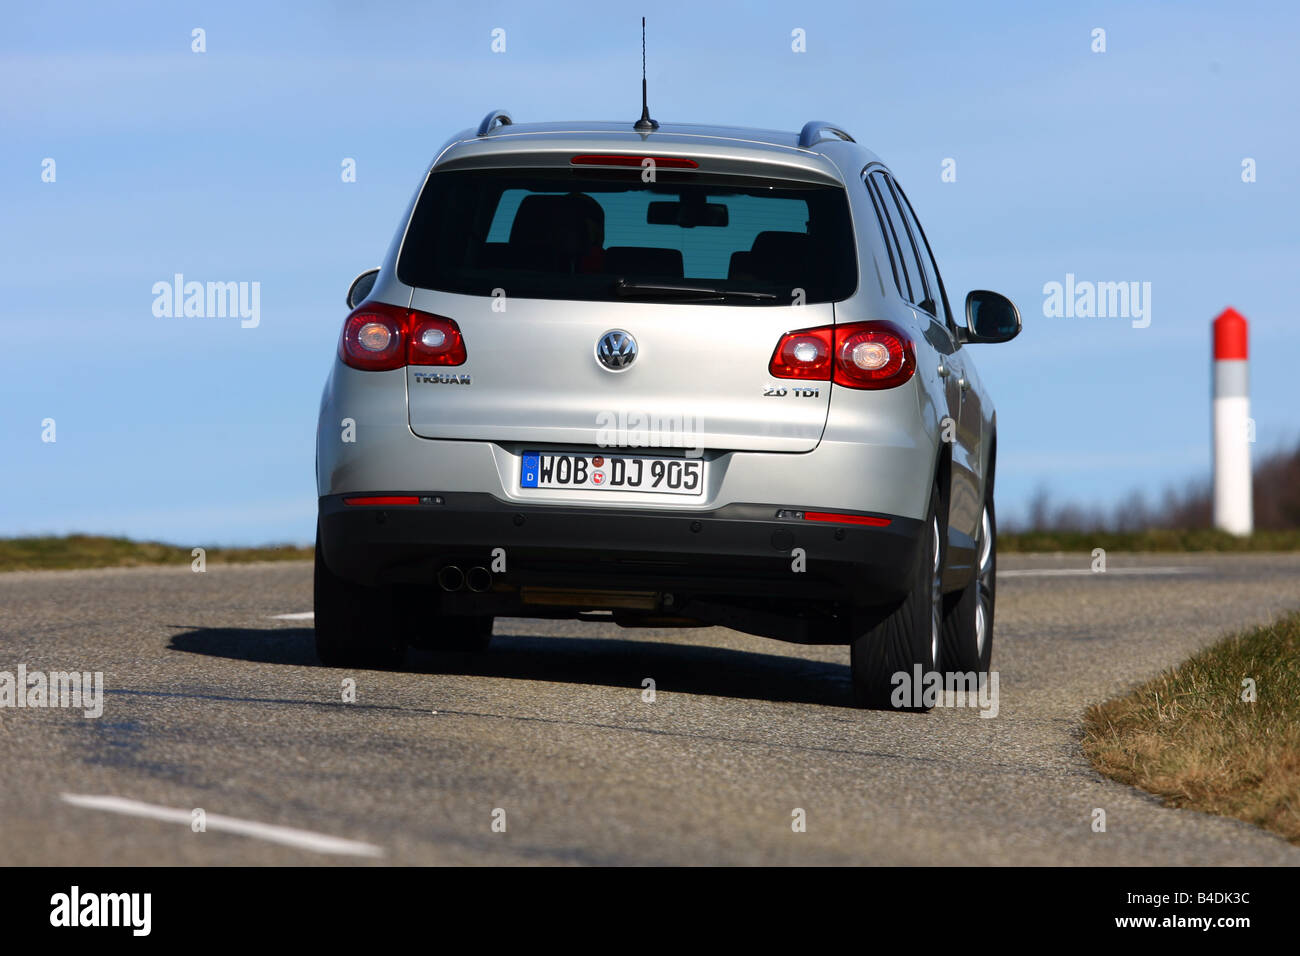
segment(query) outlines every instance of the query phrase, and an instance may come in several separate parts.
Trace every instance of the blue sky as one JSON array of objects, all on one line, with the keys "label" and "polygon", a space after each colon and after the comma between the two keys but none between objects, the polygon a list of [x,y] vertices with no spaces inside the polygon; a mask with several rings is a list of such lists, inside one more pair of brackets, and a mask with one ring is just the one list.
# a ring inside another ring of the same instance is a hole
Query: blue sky
[{"label": "blue sky", "polygon": [[[1293,394],[1300,209],[1299,8],[1284,4],[790,3],[363,4],[141,3],[111,11],[96,3],[11,5],[0,40],[0,282],[4,295],[0,365],[0,535],[84,530],[199,544],[310,541],[314,525],[313,440],[317,404],[345,310],[341,296],[353,275],[379,261],[425,165],[444,138],[500,107],[522,120],[635,118],[639,113],[639,15],[648,15],[650,104],[657,119],[797,129],[810,117],[837,120],[890,164],[918,208],[955,303],[971,288],[996,288],[1020,304],[1026,331],[1012,344],[971,349],[1000,410],[999,510],[1015,516],[1039,486],[1061,499],[1102,504],[1209,474],[1209,320],[1229,303],[1252,320],[1252,398],[1259,454],[1300,439]],[[261,282],[261,325],[245,330],[236,319],[155,319],[151,286],[179,272],[193,279]],[[1086,280],[1151,282],[1152,325],[1135,330],[1128,320],[1044,318],[1042,286],[1069,273]],[[357,183],[340,181],[342,158],[356,158]],[[206,30],[207,53],[190,52],[193,28]],[[943,159],[956,159],[957,182],[940,182]],[[1241,182],[1243,158],[1256,160],[1257,182]],[[1093,54],[1091,32],[1105,28],[1107,52]],[[793,29],[806,31],[807,53],[791,52]],[[56,419],[56,442],[40,441],[44,418]],[[491,32],[506,30],[506,53],[491,52]],[[44,158],[56,160],[56,182],[41,182]]]}]

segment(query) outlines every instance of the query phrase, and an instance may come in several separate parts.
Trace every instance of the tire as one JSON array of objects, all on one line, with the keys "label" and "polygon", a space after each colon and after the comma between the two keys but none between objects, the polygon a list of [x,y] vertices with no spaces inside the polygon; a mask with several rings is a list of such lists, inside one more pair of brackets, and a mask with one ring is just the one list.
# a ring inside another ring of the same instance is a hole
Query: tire
[{"label": "tire", "polygon": [[315,645],[318,658],[325,666],[376,669],[393,669],[400,666],[404,657],[404,643],[394,624],[390,593],[387,589],[363,587],[333,574],[323,560],[318,530],[315,551],[314,596]]},{"label": "tire", "polygon": [[940,516],[938,492],[932,492],[925,528],[910,574],[910,589],[904,600],[883,619],[878,619],[853,639],[851,646],[851,673],[855,702],[860,706],[874,709],[923,711],[930,710],[910,693],[898,692],[899,700],[895,702],[897,683],[893,677],[900,672],[909,676],[902,688],[911,690],[918,664],[923,675],[935,670],[939,651],[942,608],[941,578],[945,536]]},{"label": "tire", "polygon": [[955,595],[950,596],[946,605],[942,631],[942,660],[947,671],[974,672],[977,679],[988,674],[992,652],[996,581],[996,524],[991,489],[985,503],[976,541],[976,571],[970,583]]}]

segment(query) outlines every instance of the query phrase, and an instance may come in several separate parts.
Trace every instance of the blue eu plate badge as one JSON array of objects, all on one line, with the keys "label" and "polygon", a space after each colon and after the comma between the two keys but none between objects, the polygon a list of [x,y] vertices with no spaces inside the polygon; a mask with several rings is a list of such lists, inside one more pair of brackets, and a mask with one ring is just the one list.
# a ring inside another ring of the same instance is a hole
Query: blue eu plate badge
[{"label": "blue eu plate badge", "polygon": [[521,478],[521,487],[528,488],[538,488],[539,454],[533,454],[525,454],[522,459]]}]

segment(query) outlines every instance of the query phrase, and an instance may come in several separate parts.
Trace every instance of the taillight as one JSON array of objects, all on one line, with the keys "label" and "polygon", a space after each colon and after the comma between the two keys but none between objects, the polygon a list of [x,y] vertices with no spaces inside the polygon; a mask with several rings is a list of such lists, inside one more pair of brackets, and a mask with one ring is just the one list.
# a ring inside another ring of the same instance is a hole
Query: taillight
[{"label": "taillight", "polygon": [[898,386],[910,379],[915,370],[915,352],[913,340],[901,327],[889,321],[871,321],[793,331],[784,335],[778,344],[769,365],[770,375],[780,378],[828,381],[847,387],[861,389],[884,389]]},{"label": "taillight", "polygon": [[900,327],[889,322],[877,321],[836,326],[835,383],[862,389],[886,389],[902,384],[911,378],[915,369],[914,345],[909,335]]},{"label": "taillight", "polygon": [[769,374],[779,378],[814,380],[829,380],[834,348],[833,337],[833,326],[787,333],[777,346],[769,365]]},{"label": "taillight", "polygon": [[406,362],[406,310],[387,305],[359,305],[343,324],[343,335],[339,340],[339,355],[347,365],[373,372],[402,367]]},{"label": "taillight", "polygon": [[339,355],[346,365],[363,370],[391,370],[410,365],[461,365],[467,357],[463,338],[456,322],[448,318],[380,303],[362,303],[347,317],[340,340]]},{"label": "taillight", "polygon": [[408,365],[460,365],[466,361],[466,351],[461,333],[456,323],[448,318],[413,311],[410,317],[411,321]]}]

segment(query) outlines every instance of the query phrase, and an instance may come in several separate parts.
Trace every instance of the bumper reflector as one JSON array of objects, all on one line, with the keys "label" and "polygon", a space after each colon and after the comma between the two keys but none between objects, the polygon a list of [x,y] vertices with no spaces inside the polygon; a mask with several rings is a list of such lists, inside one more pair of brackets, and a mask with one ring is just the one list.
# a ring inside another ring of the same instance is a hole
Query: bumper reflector
[{"label": "bumper reflector", "polygon": [[411,506],[420,504],[420,498],[416,496],[360,496],[358,497],[348,497],[344,498],[345,505],[352,506]]},{"label": "bumper reflector", "polygon": [[854,524],[875,527],[885,527],[891,525],[891,519],[863,515],[823,512],[806,511],[802,513],[804,520],[819,522]]}]

